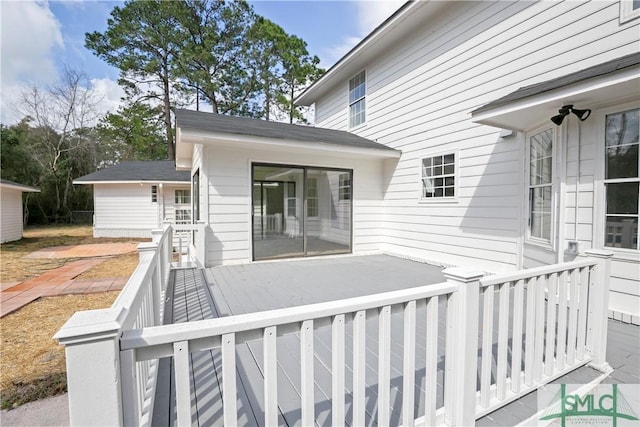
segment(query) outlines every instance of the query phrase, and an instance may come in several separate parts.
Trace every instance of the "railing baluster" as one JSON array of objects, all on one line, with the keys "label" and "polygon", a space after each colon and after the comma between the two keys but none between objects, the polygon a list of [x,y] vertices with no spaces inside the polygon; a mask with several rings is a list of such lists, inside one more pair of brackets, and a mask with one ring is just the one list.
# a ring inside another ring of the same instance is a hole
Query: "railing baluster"
[{"label": "railing baluster", "polygon": [[174,343],[174,362],[176,397],[176,404],[177,422],[178,426],[188,426],[192,425],[191,408],[190,365],[190,361],[189,344],[187,340]]},{"label": "railing baluster", "polygon": [[390,381],[391,347],[390,335],[391,333],[391,306],[383,306],[379,312],[379,332],[378,377],[378,426],[389,426],[390,412]]},{"label": "railing baluster", "polygon": [[439,297],[430,297],[427,303],[426,334],[426,352],[425,375],[425,426],[430,426],[435,425],[437,390],[437,376],[438,370],[437,366],[438,356],[438,337],[439,315],[438,311],[439,307]]},{"label": "railing baluster", "polygon": [[534,350],[534,379],[538,384],[542,378],[542,371],[544,343],[545,311],[545,290],[548,279],[547,275],[545,275],[538,277],[535,295],[536,299],[536,309],[535,322],[536,326]]},{"label": "railing baluster", "polygon": [[575,362],[575,359],[577,344],[576,340],[579,314],[578,312],[579,308],[579,293],[582,288],[579,284],[580,279],[579,272],[574,270],[571,275],[568,300],[569,319],[568,328],[569,331],[568,336],[568,342],[567,363],[572,366]]},{"label": "railing baluster", "polygon": [[558,286],[559,286],[558,317],[558,323],[556,361],[557,370],[563,370],[565,365],[567,334],[567,289],[570,284],[570,276],[568,271],[563,271],[560,276]]},{"label": "railing baluster", "polygon": [[456,329],[457,324],[456,320],[457,308],[457,302],[458,294],[455,293],[447,295],[446,330],[445,355],[445,373],[444,394],[445,416],[445,423],[451,425],[454,423],[454,407],[456,399],[456,393],[455,384],[452,380],[454,377],[454,369],[455,365],[454,361],[456,350],[456,342],[455,337],[458,332]]},{"label": "railing baluster", "polygon": [[556,331],[556,323],[557,279],[557,273],[554,273],[549,276],[547,281],[548,285],[547,300],[547,315],[546,326],[545,349],[544,371],[545,375],[550,376],[553,374],[554,368],[554,355]]},{"label": "railing baluster", "polygon": [[303,426],[312,426],[315,422],[315,415],[314,406],[315,402],[314,395],[314,333],[313,320],[307,320],[302,322],[300,332],[301,369],[301,421]]},{"label": "railing baluster", "polygon": [[520,390],[520,386],[522,366],[522,337],[524,310],[524,280],[519,280],[514,284],[513,313],[512,346],[511,375],[511,389],[514,393],[518,393]]},{"label": "railing baluster", "polygon": [[536,327],[536,310],[537,278],[533,277],[528,280],[527,285],[527,296],[525,344],[525,385],[530,386],[533,384],[534,343],[534,339]]},{"label": "railing baluster", "polygon": [[410,301],[405,304],[404,311],[404,331],[403,362],[403,385],[402,414],[404,426],[413,426],[415,418],[414,414],[415,396],[415,359],[416,325],[416,301]]},{"label": "railing baluster", "polygon": [[483,408],[488,408],[490,401],[491,371],[493,352],[492,344],[493,342],[494,290],[494,286],[491,285],[484,288],[482,293],[483,297],[483,316],[482,329],[483,327],[482,339],[480,389],[480,403]]},{"label": "railing baluster", "polygon": [[231,333],[222,335],[222,366],[223,388],[223,412],[224,424],[228,426],[237,425],[237,398],[236,375],[236,355],[235,334]]},{"label": "railing baluster", "polygon": [[576,273],[576,288],[578,287],[578,279],[580,279],[579,290],[576,289],[576,296],[579,293],[577,327],[573,330],[577,329],[577,342],[576,346],[577,352],[577,358],[580,360],[584,360],[587,329],[587,316],[589,291],[588,272],[590,269],[589,267],[580,269],[579,277]]},{"label": "railing baluster", "polygon": [[509,301],[510,281],[500,285],[499,292],[499,305],[498,330],[497,372],[496,382],[497,392],[497,396],[499,400],[503,400],[506,395],[507,362],[508,344],[509,307]]},{"label": "railing baluster", "polygon": [[365,391],[366,336],[366,311],[362,310],[355,313],[353,323],[353,420],[352,424],[358,426],[365,424]]},{"label": "railing baluster", "polygon": [[333,427],[344,426],[345,422],[345,382],[344,378],[345,368],[345,314],[335,315],[332,321],[332,424]]},{"label": "railing baluster", "polygon": [[264,328],[263,338],[264,336],[264,347],[263,351],[264,365],[264,384],[265,406],[265,426],[276,426],[278,422],[277,389],[277,330],[275,326]]}]

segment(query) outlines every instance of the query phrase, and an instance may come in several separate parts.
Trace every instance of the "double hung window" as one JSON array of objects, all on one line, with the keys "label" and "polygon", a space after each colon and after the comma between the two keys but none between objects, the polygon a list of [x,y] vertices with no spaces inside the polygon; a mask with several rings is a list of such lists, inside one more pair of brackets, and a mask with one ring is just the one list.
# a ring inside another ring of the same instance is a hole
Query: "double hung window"
[{"label": "double hung window", "polygon": [[456,196],[456,182],[455,153],[448,153],[422,159],[421,170],[421,181],[422,189],[421,196],[423,200],[430,199],[453,198]]},{"label": "double hung window", "polygon": [[640,249],[638,242],[638,231],[640,194],[639,161],[640,109],[636,109],[607,115],[605,119],[605,174],[604,179],[606,206],[605,217],[605,246],[630,249]]},{"label": "double hung window", "polygon": [[365,122],[365,95],[366,91],[365,70],[349,80],[349,127],[353,128]]},{"label": "double hung window", "polygon": [[553,129],[547,129],[534,135],[529,138],[529,236],[535,239],[539,239],[547,242],[551,242],[552,222],[553,169]]}]

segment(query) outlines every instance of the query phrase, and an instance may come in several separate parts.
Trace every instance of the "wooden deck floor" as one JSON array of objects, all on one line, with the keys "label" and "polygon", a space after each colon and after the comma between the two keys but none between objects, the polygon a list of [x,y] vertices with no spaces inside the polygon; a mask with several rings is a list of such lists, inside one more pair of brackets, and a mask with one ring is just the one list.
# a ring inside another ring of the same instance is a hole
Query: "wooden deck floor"
[{"label": "wooden deck floor", "polygon": [[[444,278],[439,268],[403,259],[378,255],[373,256],[312,259],[219,267],[206,270],[174,270],[175,279],[168,290],[165,323],[183,322],[335,300],[403,288],[443,282]],[[219,351],[214,350],[192,354],[192,425],[222,425],[222,378]],[[263,425],[262,342],[254,341],[237,346],[237,372],[239,425]],[[281,425],[300,426],[300,343],[297,334],[278,337],[278,399]],[[329,328],[321,328],[314,333],[316,386],[315,390],[317,426],[330,425],[331,415],[329,402],[331,394],[331,337]],[[367,389],[366,393],[367,425],[375,425],[377,394],[377,313],[367,313]],[[399,425],[402,394],[402,314],[392,315],[392,339],[391,425]],[[152,425],[175,425],[175,399],[170,359],[161,360],[161,373]],[[441,310],[439,346],[438,406],[443,405],[444,335],[444,305]],[[350,420],[351,348],[351,335],[348,323],[346,331],[346,383],[347,426]],[[424,370],[417,369],[416,374],[416,416],[423,414]],[[484,419],[487,425],[511,424],[510,413]],[[424,366],[425,342],[418,339],[416,367]],[[424,328],[425,313],[419,311],[417,326]],[[417,337],[425,337],[423,331],[418,330]]]}]

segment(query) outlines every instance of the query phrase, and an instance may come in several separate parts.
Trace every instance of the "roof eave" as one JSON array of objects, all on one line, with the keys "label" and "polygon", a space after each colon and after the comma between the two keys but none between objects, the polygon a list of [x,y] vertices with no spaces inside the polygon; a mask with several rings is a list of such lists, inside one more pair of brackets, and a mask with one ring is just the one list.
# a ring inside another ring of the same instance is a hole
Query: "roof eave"
[{"label": "roof eave", "polygon": [[386,148],[360,147],[348,145],[342,145],[327,143],[303,141],[243,135],[238,134],[222,133],[189,129],[190,130],[182,129],[181,136],[181,143],[192,145],[197,143],[204,144],[216,144],[235,147],[254,147],[257,145],[266,148],[289,150],[316,151],[330,152],[342,155],[353,155],[365,157],[384,158],[399,158],[402,152],[396,149]]},{"label": "roof eave", "polygon": [[106,184],[158,184],[181,185],[188,184],[191,182],[188,180],[181,181],[163,180],[101,180],[81,181],[75,180],[71,183],[78,185],[83,185]]},{"label": "roof eave", "polygon": [[[349,66],[366,53],[370,56],[374,56],[378,53],[386,48],[379,43],[382,39],[387,39],[390,33],[403,21],[409,17],[415,18],[417,10],[422,10],[424,14],[428,15],[439,8],[445,6],[447,2],[427,0],[420,1],[410,0],[405,3],[392,15],[370,33],[332,66],[317,80],[308,87],[299,95],[294,100],[295,105],[307,106],[312,104],[327,90],[334,85],[334,78],[342,79],[345,76],[339,76],[344,72],[348,72]],[[410,28],[403,27],[403,31],[410,31]]]},{"label": "roof eave", "polygon": [[640,66],[633,66],[617,72],[599,76],[527,97],[499,104],[489,108],[482,107],[471,112],[471,118],[473,122],[504,129],[519,131],[525,131],[549,119],[556,114],[558,109],[564,105],[572,104],[579,108],[597,109],[611,104],[624,102],[628,100],[637,99],[637,89],[640,85]]}]

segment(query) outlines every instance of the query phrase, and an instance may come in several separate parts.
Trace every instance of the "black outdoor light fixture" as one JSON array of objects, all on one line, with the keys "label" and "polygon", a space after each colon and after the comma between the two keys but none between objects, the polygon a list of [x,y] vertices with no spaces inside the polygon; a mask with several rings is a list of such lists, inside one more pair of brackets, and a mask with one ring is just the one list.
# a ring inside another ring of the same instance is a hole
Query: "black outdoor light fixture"
[{"label": "black outdoor light fixture", "polygon": [[550,119],[553,123],[557,125],[561,125],[564,119],[567,115],[572,112],[578,117],[580,121],[585,121],[589,117],[591,113],[591,109],[577,109],[573,108],[573,105],[566,105],[561,108],[558,111],[559,114],[554,116]]}]

